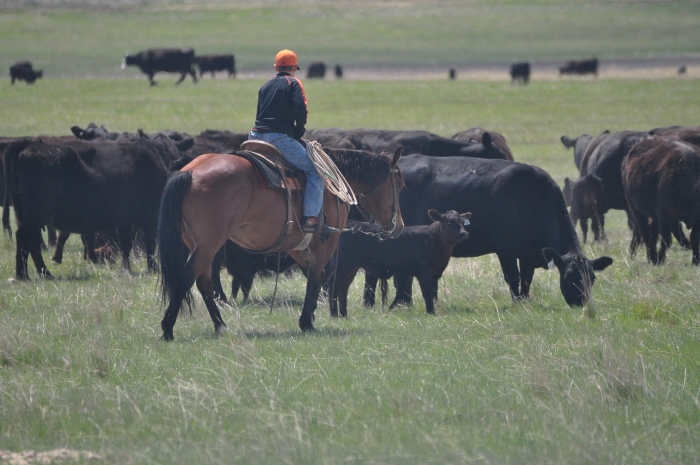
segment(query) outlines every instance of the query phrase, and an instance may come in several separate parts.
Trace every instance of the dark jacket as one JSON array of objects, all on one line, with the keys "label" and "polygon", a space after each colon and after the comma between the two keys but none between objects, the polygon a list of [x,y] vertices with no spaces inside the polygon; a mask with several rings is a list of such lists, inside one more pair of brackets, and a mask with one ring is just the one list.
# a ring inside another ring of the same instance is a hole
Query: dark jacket
[{"label": "dark jacket", "polygon": [[304,135],[307,118],[307,102],[301,81],[285,72],[281,72],[265,83],[259,90],[257,111],[255,125],[253,129],[260,132],[274,132],[283,133],[298,140]]}]

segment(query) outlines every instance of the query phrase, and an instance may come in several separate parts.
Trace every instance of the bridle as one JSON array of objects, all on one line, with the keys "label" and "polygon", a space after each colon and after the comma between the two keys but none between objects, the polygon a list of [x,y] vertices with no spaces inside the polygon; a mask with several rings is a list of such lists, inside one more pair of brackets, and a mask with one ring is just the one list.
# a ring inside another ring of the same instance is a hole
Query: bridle
[{"label": "bridle", "polygon": [[[392,218],[386,223],[381,225],[381,234],[391,238],[397,227],[397,219],[399,210],[398,187],[397,177],[400,176],[400,169],[394,165],[389,171],[392,187]],[[365,199],[379,189],[384,182],[380,183],[366,195],[362,193],[359,198],[358,209],[365,220],[370,223],[374,222],[374,220],[365,207]]]}]

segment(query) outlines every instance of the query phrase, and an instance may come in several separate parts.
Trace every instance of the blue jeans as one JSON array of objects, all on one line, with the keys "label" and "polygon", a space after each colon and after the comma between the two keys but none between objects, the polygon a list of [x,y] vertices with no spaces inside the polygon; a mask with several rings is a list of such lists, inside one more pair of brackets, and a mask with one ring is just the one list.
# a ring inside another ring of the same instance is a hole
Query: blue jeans
[{"label": "blue jeans", "polygon": [[303,202],[303,216],[319,216],[323,200],[324,183],[311,160],[309,158],[306,150],[299,142],[285,134],[279,133],[260,133],[252,130],[249,134],[249,140],[260,140],[271,144],[278,148],[287,162],[304,172],[306,176],[306,184]]}]

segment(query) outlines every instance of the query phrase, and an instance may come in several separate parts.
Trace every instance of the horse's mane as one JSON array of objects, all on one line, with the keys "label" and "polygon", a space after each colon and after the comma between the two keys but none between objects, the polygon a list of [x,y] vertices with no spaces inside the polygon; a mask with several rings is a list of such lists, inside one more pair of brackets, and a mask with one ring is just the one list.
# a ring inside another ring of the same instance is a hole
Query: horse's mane
[{"label": "horse's mane", "polygon": [[376,183],[377,184],[383,181],[389,173],[391,166],[391,158],[387,155],[381,154],[377,154],[368,151],[352,149],[328,148],[322,148],[333,161],[344,176],[348,179],[356,180],[365,182],[371,185]]}]

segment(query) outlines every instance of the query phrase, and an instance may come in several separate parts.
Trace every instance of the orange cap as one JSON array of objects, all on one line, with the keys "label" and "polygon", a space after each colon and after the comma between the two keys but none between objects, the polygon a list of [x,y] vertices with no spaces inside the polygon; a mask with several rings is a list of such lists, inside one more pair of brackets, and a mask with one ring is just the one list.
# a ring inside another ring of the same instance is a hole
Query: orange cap
[{"label": "orange cap", "polygon": [[275,66],[296,66],[296,69],[299,70],[298,63],[298,58],[295,52],[287,49],[279,51],[275,58]]}]

